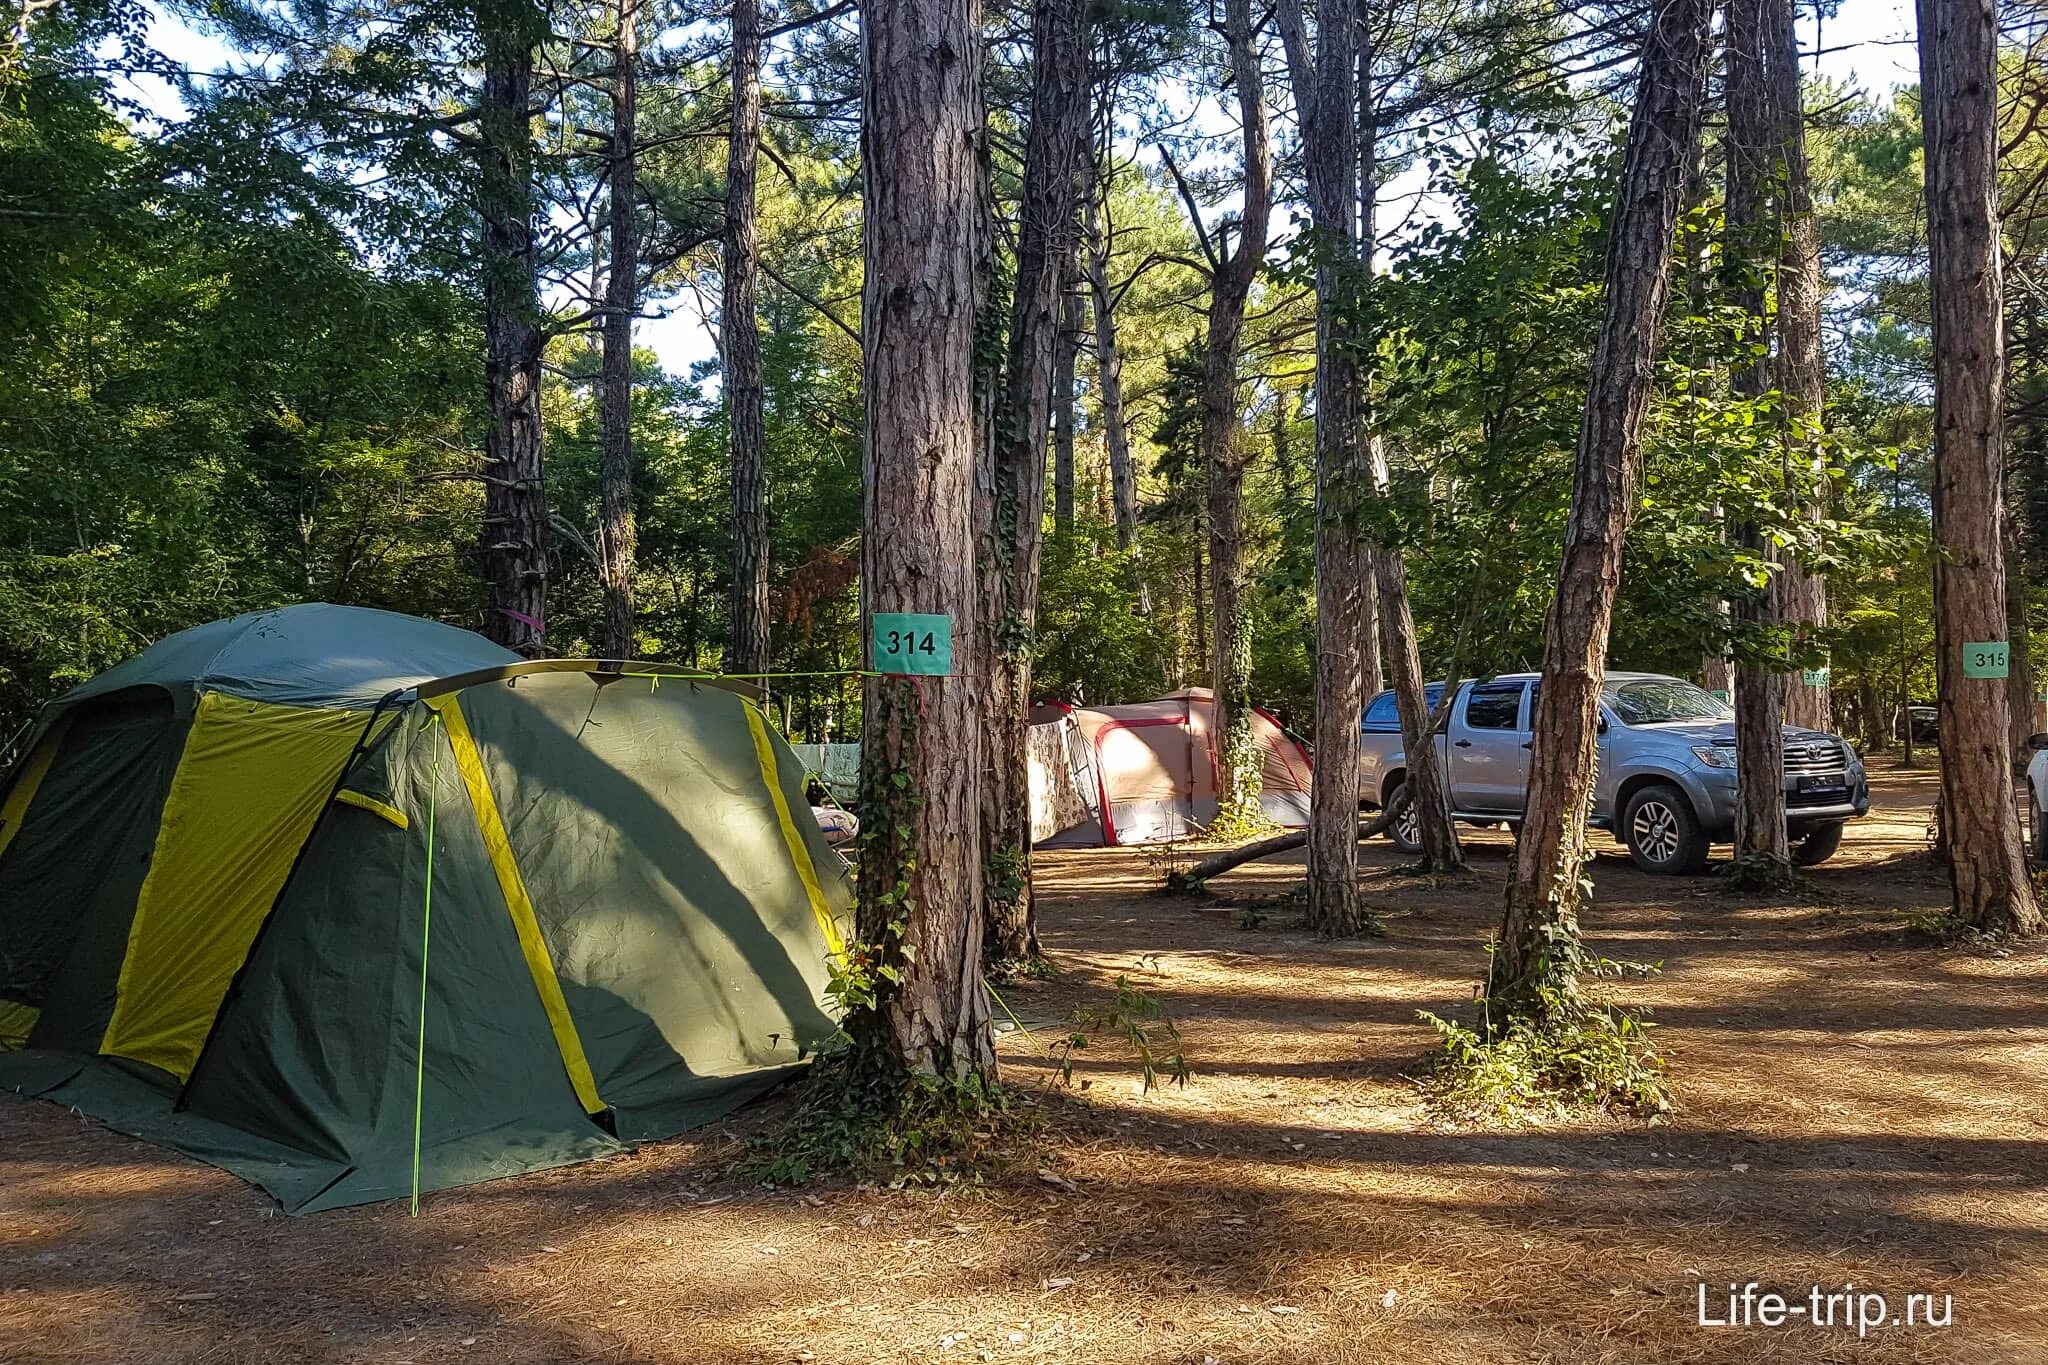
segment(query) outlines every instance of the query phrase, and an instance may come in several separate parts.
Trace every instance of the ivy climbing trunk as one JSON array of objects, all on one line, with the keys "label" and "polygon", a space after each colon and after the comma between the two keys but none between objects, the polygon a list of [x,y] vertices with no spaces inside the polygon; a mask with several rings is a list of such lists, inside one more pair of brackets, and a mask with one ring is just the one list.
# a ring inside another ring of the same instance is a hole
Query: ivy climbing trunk
[{"label": "ivy climbing trunk", "polygon": [[637,241],[637,83],[639,10],[637,0],[619,0],[612,55],[612,124],[608,166],[609,256],[602,335],[600,497],[601,503],[599,545],[605,608],[604,653],[618,660],[634,658],[634,572],[636,532],[633,492],[634,451],[632,421],[633,377],[633,323],[639,300],[639,255]]},{"label": "ivy climbing trunk", "polygon": [[478,139],[482,285],[488,418],[483,469],[485,502],[479,546],[486,591],[485,636],[530,658],[545,653],[548,512],[544,482],[540,393],[543,345],[534,232],[533,144],[529,114],[535,49],[542,26],[538,10],[524,0],[482,0],[475,13],[483,60]]},{"label": "ivy climbing trunk", "polygon": [[1245,438],[1238,412],[1238,361],[1250,289],[1266,252],[1272,191],[1271,160],[1260,59],[1250,0],[1225,0],[1223,24],[1242,129],[1243,206],[1233,245],[1221,231],[1209,249],[1211,284],[1201,374],[1200,450],[1207,477],[1211,627],[1210,676],[1214,694],[1212,743],[1219,826],[1227,830],[1255,825],[1260,821],[1261,771],[1252,732],[1251,666],[1252,624],[1246,607],[1243,483],[1253,448]]},{"label": "ivy climbing trunk", "polygon": [[761,42],[759,0],[733,0],[731,73],[732,105],[728,147],[720,334],[722,389],[729,421],[732,563],[726,669],[733,673],[760,674],[770,669],[771,632],[768,589],[769,540],[763,375],[759,344],[757,294],[758,250],[756,178],[761,119]]},{"label": "ivy climbing trunk", "polygon": [[1357,354],[1359,259],[1354,195],[1357,139],[1354,105],[1358,27],[1345,10],[1318,24],[1312,51],[1302,0],[1280,0],[1276,12],[1299,116],[1316,263],[1314,752],[1307,851],[1306,914],[1310,926],[1326,936],[1349,936],[1367,928],[1373,920],[1358,891],[1356,836],[1360,792],[1358,726],[1363,704],[1363,671],[1368,625],[1374,618],[1372,554],[1364,514],[1375,490],[1362,424],[1363,382]]},{"label": "ivy climbing trunk", "polygon": [[[1762,0],[1764,66],[1776,155],[1778,254],[1776,277],[1777,381],[1784,410],[1788,482],[1803,489],[1806,516],[1817,522],[1826,516],[1824,429],[1825,361],[1822,316],[1824,288],[1818,223],[1805,144],[1805,123],[1794,0]],[[1811,641],[1827,628],[1827,580],[1788,553],[1780,586],[1781,614],[1801,641]],[[1794,724],[1822,730],[1834,729],[1828,682],[1808,684],[1803,668],[1786,676],[1785,718]]]},{"label": "ivy climbing trunk", "polygon": [[978,465],[975,499],[981,573],[982,724],[988,747],[982,801],[985,902],[990,923],[984,947],[990,963],[1022,961],[1039,955],[1032,905],[1027,753],[1027,723],[1047,480],[1047,451],[1068,263],[1075,247],[1078,218],[1076,187],[1089,103],[1082,0],[1036,0],[1033,11],[1032,94],[1005,365],[992,440]]},{"label": "ivy climbing trunk", "polygon": [[2003,386],[2005,366],[1998,196],[1997,21],[1992,0],[1920,0],[1919,21],[1935,381],[1933,517],[1936,656],[1944,824],[1956,915],[1986,933],[2037,934],[2044,925],[2027,876],[2008,751],[2009,717],[2005,686],[1997,680],[1963,675],[1967,645],[2005,639]]},{"label": "ivy climbing trunk", "polygon": [[[1096,190],[1097,176],[1092,174],[1084,197],[1086,270],[1092,303],[1097,382],[1100,393],[1100,411],[1119,547],[1129,560],[1138,616],[1150,616],[1152,609],[1149,587],[1142,568],[1135,469],[1124,405],[1121,363],[1113,298],[1108,277],[1110,244]],[[1097,165],[1091,151],[1089,170]]]},{"label": "ivy climbing trunk", "polygon": [[[863,635],[876,612],[940,613],[951,618],[956,648],[972,649],[978,614],[974,559],[975,354],[990,224],[981,186],[983,124],[981,14],[976,0],[866,0],[862,13],[864,218],[863,340],[865,396],[861,570]],[[882,1075],[927,1074],[958,1080],[993,1077],[995,1062],[982,970],[981,721],[975,669],[940,677],[867,677],[863,685],[864,723],[861,747],[862,834],[857,957],[851,965],[873,987],[874,1004],[850,1010],[845,1022],[861,1067]]]},{"label": "ivy climbing trunk", "polygon": [[1672,242],[1687,171],[1697,153],[1713,0],[1670,0],[1654,12],[1639,69],[1620,191],[1608,241],[1603,313],[1574,463],[1573,489],[1555,595],[1547,617],[1544,665],[1534,724],[1526,818],[1517,842],[1497,950],[1490,963],[1485,994],[1493,1003],[1488,1019],[1496,1032],[1517,1018],[1547,1027],[1578,1006],[1576,972],[1582,961],[1577,919],[1582,893],[1586,819],[1595,776],[1599,697],[1627,530],[1640,471],[1642,425],[1655,380],[1654,364],[1669,285]]},{"label": "ivy climbing trunk", "polygon": [[[1746,341],[1767,351],[1770,336],[1765,280],[1776,273],[1779,233],[1767,207],[1777,167],[1779,144],[1765,70],[1771,48],[1766,40],[1768,0],[1726,0],[1724,27],[1726,45],[1725,234],[1722,253],[1732,279],[1731,293],[1747,324]],[[1783,716],[1787,682],[1775,638],[1791,588],[1782,568],[1769,583],[1752,588],[1734,605],[1746,636],[1737,655],[1734,683],[1737,778],[1735,855],[1747,876],[1781,880],[1791,867],[1783,783]],[[1736,395],[1759,401],[1771,388],[1769,361],[1762,356],[1735,368],[1730,385]],[[1747,520],[1736,530],[1739,541],[1753,556],[1768,558],[1771,548],[1759,528]]]}]

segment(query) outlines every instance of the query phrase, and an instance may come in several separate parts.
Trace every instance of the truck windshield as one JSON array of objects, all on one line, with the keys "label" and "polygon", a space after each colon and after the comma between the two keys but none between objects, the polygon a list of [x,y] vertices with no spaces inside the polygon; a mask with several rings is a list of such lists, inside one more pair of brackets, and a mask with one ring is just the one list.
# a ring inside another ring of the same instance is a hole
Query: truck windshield
[{"label": "truck windshield", "polygon": [[1729,706],[1697,686],[1677,679],[1640,679],[1616,683],[1610,682],[1603,687],[1604,698],[1621,723],[1632,726],[1698,721],[1716,721],[1730,718],[1734,714]]}]

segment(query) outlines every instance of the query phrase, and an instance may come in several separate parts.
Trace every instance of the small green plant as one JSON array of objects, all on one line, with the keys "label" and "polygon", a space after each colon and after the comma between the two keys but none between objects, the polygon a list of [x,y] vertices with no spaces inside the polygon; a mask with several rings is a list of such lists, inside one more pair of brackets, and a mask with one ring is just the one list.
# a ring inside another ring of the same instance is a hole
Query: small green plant
[{"label": "small green plant", "polygon": [[[1642,1012],[1623,1009],[1587,991],[1585,983],[1625,977],[1644,978],[1661,970],[1661,965],[1618,961],[1588,954],[1568,930],[1556,930],[1530,997],[1518,1009],[1480,994],[1483,1025],[1478,1030],[1423,1010],[1418,1016],[1437,1032],[1441,1045],[1429,1056],[1426,1089],[1438,1106],[1455,1115],[1504,1121],[1591,1107],[1657,1121],[1672,1108],[1665,1059],[1649,1036],[1653,1027]],[[1488,944],[1491,959],[1499,946]]]},{"label": "small green plant", "polygon": [[1267,917],[1264,911],[1256,904],[1246,904],[1240,908],[1237,926],[1241,930],[1249,931],[1256,930],[1264,924]]},{"label": "small green plant", "polygon": [[1075,1029],[1053,1049],[1059,1083],[1072,1084],[1074,1054],[1089,1047],[1089,1031],[1113,1034],[1122,1038],[1138,1058],[1146,1093],[1160,1083],[1161,1075],[1175,1086],[1186,1086],[1192,1074],[1182,1049],[1182,1040],[1171,1017],[1157,1000],[1120,974],[1111,1000],[1106,1006],[1078,1008],[1074,1015]]},{"label": "small green plant", "polygon": [[1761,854],[1749,854],[1735,858],[1721,878],[1721,888],[1726,894],[1748,896],[1782,896],[1809,900],[1819,898],[1819,888],[1811,879],[1802,875],[1789,864]]},{"label": "small green plant", "polygon": [[1957,915],[1951,907],[1923,909],[1911,912],[1906,917],[1904,928],[1907,934],[1927,939],[1943,948],[1957,947],[1980,950],[1997,949],[2003,946],[2003,937],[1973,924]]},{"label": "small green plant", "polygon": [[848,1049],[821,1058],[807,1078],[797,1108],[788,1123],[751,1139],[740,1169],[770,1184],[792,1186],[842,1176],[885,1183],[892,1188],[980,1181],[992,1173],[1029,1162],[1041,1119],[1035,1106],[1017,1101],[1010,1091],[974,1076],[964,1079],[924,1075],[888,1081],[862,1073]]},{"label": "small green plant", "polygon": [[1574,1020],[1547,1030],[1518,1019],[1491,1040],[1464,1025],[1423,1010],[1419,1017],[1437,1031],[1441,1046],[1432,1056],[1428,1088],[1437,1104],[1456,1115],[1510,1122],[1535,1114],[1558,1114],[1576,1107],[1593,1107],[1653,1119],[1671,1110],[1665,1060],[1648,1037],[1651,1025],[1635,1013],[1606,1005],[1587,1009]]},{"label": "small green plant", "polygon": [[1204,831],[1204,837],[1211,841],[1233,844],[1242,843],[1269,835],[1281,828],[1263,814],[1263,810],[1255,803],[1242,807],[1220,810],[1218,816]]}]

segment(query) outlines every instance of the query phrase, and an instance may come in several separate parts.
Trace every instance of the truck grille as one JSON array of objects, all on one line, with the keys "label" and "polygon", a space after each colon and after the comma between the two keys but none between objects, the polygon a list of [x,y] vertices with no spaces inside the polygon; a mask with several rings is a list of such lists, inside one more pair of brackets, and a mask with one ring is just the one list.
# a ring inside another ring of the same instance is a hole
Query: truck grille
[{"label": "truck grille", "polygon": [[1843,747],[1839,742],[1831,740],[1787,742],[1784,749],[1784,771],[1788,774],[1802,774],[1836,772],[1844,769],[1846,765]]}]

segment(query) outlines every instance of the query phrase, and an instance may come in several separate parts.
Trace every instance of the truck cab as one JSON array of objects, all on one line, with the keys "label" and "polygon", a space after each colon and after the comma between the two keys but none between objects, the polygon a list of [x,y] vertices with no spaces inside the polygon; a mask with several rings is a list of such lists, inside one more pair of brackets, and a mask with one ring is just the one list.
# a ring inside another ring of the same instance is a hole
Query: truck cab
[{"label": "truck cab", "polygon": [[[1703,871],[1710,847],[1733,839],[1736,785],[1733,713],[1726,703],[1688,682],[1659,674],[1608,673],[1601,688],[1598,770],[1589,822],[1613,832],[1640,868],[1661,874]],[[1434,739],[1456,818],[1469,823],[1518,825],[1525,812],[1539,674],[1516,674],[1460,683]],[[1783,731],[1788,830],[1797,863],[1813,866],[1836,851],[1844,822],[1868,812],[1868,780],[1852,747],[1836,736],[1789,725]],[[1364,709],[1361,726],[1361,794],[1370,805],[1388,804],[1406,780],[1406,765],[1394,695],[1384,691]],[[1406,851],[1415,849],[1415,818],[1410,815],[1397,822],[1388,835]],[[1443,685],[1427,688],[1432,714],[1440,708]]]}]

